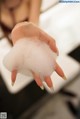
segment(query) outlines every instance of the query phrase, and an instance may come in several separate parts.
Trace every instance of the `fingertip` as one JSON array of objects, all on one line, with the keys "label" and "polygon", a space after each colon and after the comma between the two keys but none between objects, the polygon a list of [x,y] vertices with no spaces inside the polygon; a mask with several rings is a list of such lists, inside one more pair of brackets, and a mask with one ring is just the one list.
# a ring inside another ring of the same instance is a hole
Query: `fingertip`
[{"label": "fingertip", "polygon": [[16,80],[17,72],[17,70],[13,70],[11,73],[11,82],[12,86],[13,86]]},{"label": "fingertip", "polygon": [[44,85],[40,86],[41,90],[44,90],[44,86],[42,86]]},{"label": "fingertip", "polygon": [[39,75],[33,72],[32,72],[34,79],[37,85],[43,90],[44,90],[44,87],[41,79]]},{"label": "fingertip", "polygon": [[56,63],[56,69],[55,70],[57,74],[65,80],[67,80],[67,79],[61,67]]},{"label": "fingertip", "polygon": [[52,43],[53,44],[49,44],[52,51],[56,53],[57,55],[58,57],[59,55],[59,51],[57,47],[56,48],[56,44]]},{"label": "fingertip", "polygon": [[14,83],[12,80],[11,85],[14,86],[15,81]]},{"label": "fingertip", "polygon": [[62,78],[65,80],[67,80],[67,77],[64,75]]},{"label": "fingertip", "polygon": [[53,84],[51,79],[50,76],[46,76],[44,79],[49,88],[52,89],[53,88]]}]

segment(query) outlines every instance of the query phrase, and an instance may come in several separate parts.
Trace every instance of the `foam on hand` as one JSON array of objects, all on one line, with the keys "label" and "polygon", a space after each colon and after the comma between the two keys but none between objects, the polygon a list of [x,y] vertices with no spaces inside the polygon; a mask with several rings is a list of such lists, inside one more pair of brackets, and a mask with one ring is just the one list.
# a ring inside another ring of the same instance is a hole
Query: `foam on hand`
[{"label": "foam on hand", "polygon": [[42,77],[46,76],[50,76],[53,72],[55,69],[56,60],[57,54],[53,52],[50,48],[45,42],[41,41],[36,38],[34,38],[34,40],[31,38],[21,38],[23,39],[19,39],[12,48],[10,52],[5,56],[3,62],[5,66],[9,71],[13,71],[15,68],[18,72],[19,73],[29,76],[33,77],[32,72],[33,71],[38,74]]}]

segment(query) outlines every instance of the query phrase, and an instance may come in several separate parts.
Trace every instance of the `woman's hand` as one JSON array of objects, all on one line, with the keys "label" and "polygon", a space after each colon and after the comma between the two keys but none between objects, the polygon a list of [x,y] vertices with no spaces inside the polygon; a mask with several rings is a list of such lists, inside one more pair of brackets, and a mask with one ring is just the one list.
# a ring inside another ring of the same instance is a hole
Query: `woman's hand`
[{"label": "woman's hand", "polygon": [[[17,24],[14,28],[12,32],[12,36],[11,34],[13,43],[14,44],[20,39],[26,37],[30,37],[34,38],[32,37],[37,37],[38,39],[43,41],[48,44],[52,51],[58,54],[56,55],[60,55],[59,54],[56,44],[55,40],[50,36],[46,33],[40,29],[40,28],[33,24],[31,23],[24,22]],[[45,88],[43,86],[42,79],[41,81],[40,76],[33,71],[32,72],[33,76],[38,86],[42,88],[41,89]],[[58,65],[56,61],[56,66],[55,70],[58,75],[64,79],[66,79],[66,78],[63,71],[59,65]],[[53,88],[52,80],[51,80],[50,76],[46,76],[45,75],[44,80],[47,84],[49,88]],[[14,70],[13,69],[11,77],[12,81],[13,85],[16,79],[17,73],[17,72],[18,71]]]}]

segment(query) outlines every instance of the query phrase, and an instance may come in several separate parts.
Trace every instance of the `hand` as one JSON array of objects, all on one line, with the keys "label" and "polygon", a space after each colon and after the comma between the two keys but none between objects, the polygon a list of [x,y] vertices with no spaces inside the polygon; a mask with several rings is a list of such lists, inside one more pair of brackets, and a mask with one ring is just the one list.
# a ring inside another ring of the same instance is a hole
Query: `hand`
[{"label": "hand", "polygon": [[[12,37],[13,44],[14,44],[20,39],[24,37],[37,37],[38,39],[43,41],[48,44],[52,51],[58,54],[59,54],[56,44],[55,40],[46,33],[39,28],[35,25],[31,23],[23,22],[18,24],[14,27],[14,28],[11,35]],[[33,76],[38,86],[42,88],[43,90],[43,87],[44,89],[43,84],[41,80],[39,75],[35,73],[34,72],[33,70],[32,72]],[[64,79],[66,79],[66,78],[63,71],[59,65],[58,65],[56,61],[56,66],[55,70],[58,75]],[[46,76],[45,75],[44,80],[47,84],[49,88],[52,88],[53,86],[52,81],[50,77],[51,76]],[[14,70],[13,69],[11,77],[12,81],[13,85],[16,79],[17,72],[18,71]]]}]

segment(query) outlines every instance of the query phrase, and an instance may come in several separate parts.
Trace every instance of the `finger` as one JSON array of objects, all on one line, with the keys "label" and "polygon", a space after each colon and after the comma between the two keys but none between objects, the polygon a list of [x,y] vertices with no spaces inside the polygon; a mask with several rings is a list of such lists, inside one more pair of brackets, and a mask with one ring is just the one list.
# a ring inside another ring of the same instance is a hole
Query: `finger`
[{"label": "finger", "polygon": [[40,31],[39,38],[41,40],[42,40],[48,44],[53,51],[59,55],[59,53],[58,49],[56,45],[56,43],[54,39],[46,33],[42,31]]},{"label": "finger", "polygon": [[50,47],[55,53],[59,54],[59,52],[57,48],[55,40],[50,36],[46,33],[40,29],[40,28],[33,24],[31,23],[23,22],[21,23],[20,23],[17,25],[16,26],[13,30],[11,34],[13,40],[13,44],[15,44],[15,42],[19,39],[23,38],[24,37],[33,37],[34,36],[39,37],[40,40],[42,40],[47,43]]},{"label": "finger", "polygon": [[12,86],[14,85],[16,78],[17,74],[17,70],[13,70],[11,73],[11,74]]},{"label": "finger", "polygon": [[32,74],[33,74],[34,79],[39,87],[43,90],[44,88],[41,80],[39,75],[33,72]]},{"label": "finger", "polygon": [[49,88],[53,88],[53,84],[51,79],[50,76],[46,76],[44,79],[44,80],[47,84]]},{"label": "finger", "polygon": [[60,66],[56,63],[56,70],[55,68],[56,73],[60,76],[65,80],[67,79],[63,71]]}]

